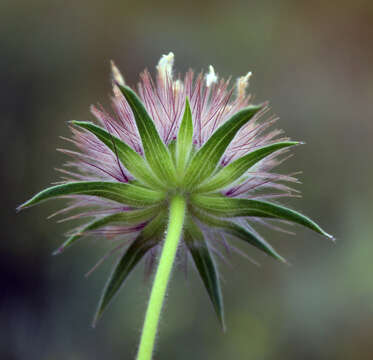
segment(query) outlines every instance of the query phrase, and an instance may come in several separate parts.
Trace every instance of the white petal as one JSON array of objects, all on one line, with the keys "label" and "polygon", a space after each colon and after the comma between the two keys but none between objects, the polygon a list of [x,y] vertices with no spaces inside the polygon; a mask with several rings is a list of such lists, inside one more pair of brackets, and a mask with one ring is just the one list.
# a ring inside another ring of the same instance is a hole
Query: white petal
[{"label": "white petal", "polygon": [[118,83],[120,85],[125,85],[125,82],[123,77],[119,70],[116,66],[114,62],[115,61],[111,61],[111,65],[112,75],[114,82]]},{"label": "white petal", "polygon": [[238,98],[242,98],[246,96],[246,89],[248,86],[250,77],[252,76],[252,72],[248,72],[245,76],[239,77],[237,80],[236,87],[237,85],[237,96]]},{"label": "white petal", "polygon": [[206,86],[209,87],[212,85],[210,84],[216,83],[218,79],[217,75],[215,73],[214,69],[212,65],[210,65],[209,68],[209,72],[205,77],[206,82]]},{"label": "white petal", "polygon": [[156,68],[161,79],[165,80],[167,77],[171,79],[172,79],[172,75],[174,60],[174,55],[171,51],[168,55],[162,55],[161,59],[160,59]]},{"label": "white petal", "polygon": [[174,91],[177,93],[182,92],[184,88],[184,86],[183,82],[179,79],[177,79],[177,80],[173,82],[174,87]]}]

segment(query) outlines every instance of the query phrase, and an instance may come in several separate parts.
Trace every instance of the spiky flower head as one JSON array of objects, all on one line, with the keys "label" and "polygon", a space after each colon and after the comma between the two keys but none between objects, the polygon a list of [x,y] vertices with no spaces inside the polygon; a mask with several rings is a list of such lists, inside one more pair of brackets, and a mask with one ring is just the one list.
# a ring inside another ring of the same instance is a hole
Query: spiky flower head
[{"label": "spiky flower head", "polygon": [[186,199],[187,205],[186,219],[179,251],[192,258],[206,288],[219,319],[223,325],[223,308],[217,268],[213,256],[219,245],[226,245],[230,238],[239,238],[281,262],[285,260],[252,228],[257,222],[278,228],[269,222],[276,221],[297,223],[329,237],[318,225],[305,216],[278,204],[278,198],[296,196],[297,192],[288,185],[297,181],[292,175],[280,175],[272,170],[286,158],[285,153],[299,143],[282,136],[282,130],[267,130],[277,119],[269,117],[265,119],[268,108],[266,104],[252,105],[246,91],[251,73],[237,79],[235,86],[231,87],[229,80],[219,79],[211,65],[207,74],[200,73],[196,77],[191,69],[182,77],[173,73],[174,55],[170,53],[159,60],[155,80],[146,70],[141,74],[137,92],[127,86],[117,67],[112,62],[113,97],[111,114],[102,108],[91,106],[96,122],[71,121],[72,139],[66,139],[76,146],[77,150],[60,150],[72,158],[61,171],[64,175],[63,182],[41,192],[19,207],[22,209],[52,198],[62,197],[71,199],[71,203],[58,213],[76,212],[69,219],[84,218],[88,221],[73,233],[55,253],[61,252],[85,235],[95,234],[110,240],[120,240],[115,249],[122,249],[120,260],[116,265],[102,296],[96,316],[101,314],[135,266],[145,255],[148,269],[154,263],[158,248],[161,246],[168,220],[169,201],[176,193]]}]

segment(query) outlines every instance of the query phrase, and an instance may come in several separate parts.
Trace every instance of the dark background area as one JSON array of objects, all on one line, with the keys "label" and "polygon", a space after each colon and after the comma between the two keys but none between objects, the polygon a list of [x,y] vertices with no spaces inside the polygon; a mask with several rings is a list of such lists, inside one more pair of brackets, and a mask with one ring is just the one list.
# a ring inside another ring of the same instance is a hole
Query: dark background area
[{"label": "dark background area", "polygon": [[258,101],[269,100],[274,113],[281,117],[279,124],[291,138],[304,141],[308,144],[294,150],[295,156],[281,169],[285,172],[301,171],[303,198],[289,203],[315,219],[338,239],[336,245],[306,230],[298,228],[296,236],[261,230],[291,263],[291,267],[279,264],[246,247],[241,247],[262,264],[259,268],[237,256],[232,257],[228,266],[221,261],[228,333],[221,332],[202,284],[193,271],[186,280],[181,271],[175,271],[162,320],[155,359],[250,359],[273,360],[373,359],[373,344],[372,223],[373,47],[372,38],[373,6],[371,1],[195,1],[182,2],[110,1],[13,1],[1,0],[0,5],[0,68],[1,220],[2,238],[0,244],[0,356],[1,360],[100,359],[134,359],[150,288],[144,280],[142,265],[132,276],[97,328],[93,330],[90,325],[100,292],[110,271],[111,260],[86,280],[83,276],[107,248],[105,242],[84,240],[61,256],[52,258],[51,253],[64,239],[63,233],[71,227],[45,218],[63,203],[52,202],[17,215],[15,207],[59,177],[53,169],[61,165],[65,158],[54,149],[65,144],[58,136],[68,136],[67,119],[92,120],[89,110],[90,103],[108,104],[110,59],[115,60],[130,85],[137,82],[139,72],[148,67],[152,72],[160,56],[171,51],[175,52],[176,71],[185,72],[190,66],[198,71],[213,64],[220,76],[234,78],[253,70],[250,89]]}]

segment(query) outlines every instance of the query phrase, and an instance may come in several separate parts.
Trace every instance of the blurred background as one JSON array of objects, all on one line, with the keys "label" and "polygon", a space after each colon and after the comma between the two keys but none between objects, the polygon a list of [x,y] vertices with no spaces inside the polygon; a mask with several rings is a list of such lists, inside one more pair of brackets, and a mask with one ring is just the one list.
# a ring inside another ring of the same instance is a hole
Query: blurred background
[{"label": "blurred background", "polygon": [[337,238],[337,245],[299,227],[295,237],[259,228],[291,263],[290,267],[274,262],[248,247],[240,247],[262,264],[258,268],[237,255],[229,259],[232,265],[219,264],[224,277],[223,292],[225,296],[227,333],[221,332],[200,279],[192,270],[186,280],[182,271],[176,271],[169,289],[166,310],[163,314],[155,359],[258,359],[263,360],[292,359],[373,359],[373,343],[372,221],[373,49],[372,36],[373,2],[363,0],[330,2],[289,0],[277,1],[143,1],[1,0],[0,5],[0,124],[2,205],[0,255],[0,356],[1,360],[134,359],[150,288],[143,275],[143,265],[136,270],[96,329],[90,327],[100,292],[110,271],[111,260],[86,280],[83,276],[107,248],[107,244],[86,239],[58,258],[50,254],[64,239],[63,233],[72,226],[45,219],[63,203],[53,202],[16,215],[15,207],[59,177],[53,169],[60,166],[65,158],[54,149],[65,144],[58,136],[68,136],[67,119],[92,120],[88,105],[99,102],[107,106],[110,91],[109,60],[115,60],[129,84],[136,84],[139,72],[148,67],[152,72],[161,54],[174,51],[176,72],[185,72],[190,66],[198,71],[212,63],[220,76],[235,78],[251,70],[250,91],[257,101],[270,100],[273,112],[282,118],[278,124],[292,138],[306,141],[307,145],[294,149],[295,156],[280,169],[285,173],[301,170],[303,199],[287,202],[312,217]]}]

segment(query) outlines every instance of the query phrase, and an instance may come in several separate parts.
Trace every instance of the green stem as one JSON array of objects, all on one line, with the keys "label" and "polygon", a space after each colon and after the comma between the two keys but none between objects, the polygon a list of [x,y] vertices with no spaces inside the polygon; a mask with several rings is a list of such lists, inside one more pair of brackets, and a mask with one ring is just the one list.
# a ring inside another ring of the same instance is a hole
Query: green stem
[{"label": "green stem", "polygon": [[146,314],[137,357],[137,360],[151,360],[152,356],[157,329],[161,311],[167,288],[178,245],[182,230],[185,214],[186,203],[183,197],[177,195],[172,198],[170,203],[169,218],[167,233],[159,262],[154,281]]}]

